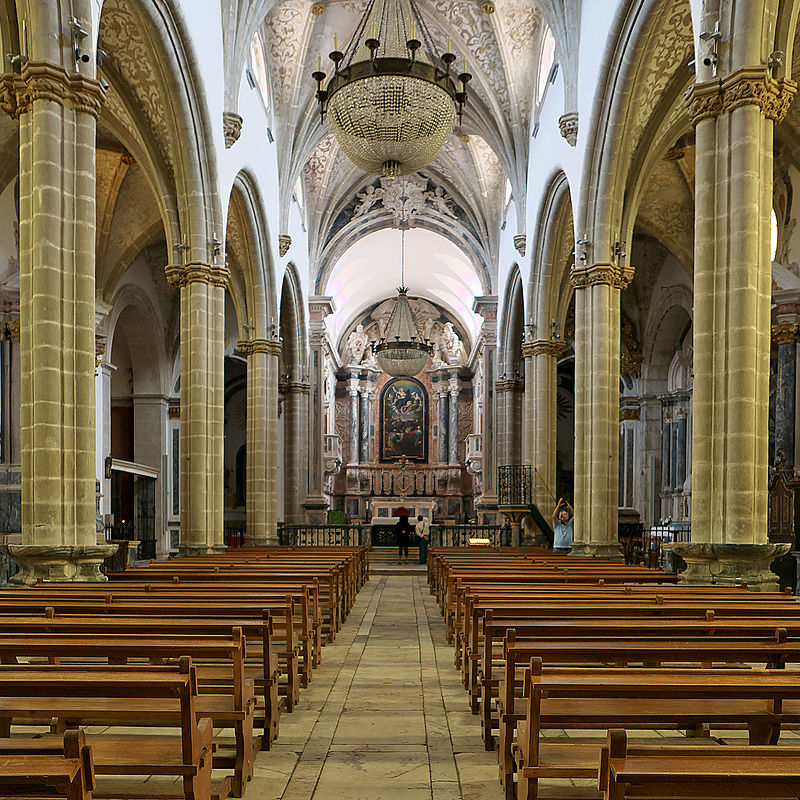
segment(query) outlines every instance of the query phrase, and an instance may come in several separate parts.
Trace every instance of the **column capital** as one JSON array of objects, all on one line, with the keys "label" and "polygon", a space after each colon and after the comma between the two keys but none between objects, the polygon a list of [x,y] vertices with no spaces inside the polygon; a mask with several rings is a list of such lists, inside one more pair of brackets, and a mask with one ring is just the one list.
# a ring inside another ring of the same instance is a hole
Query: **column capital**
[{"label": "column capital", "polygon": [[282,346],[280,340],[272,339],[252,338],[254,339],[240,340],[237,343],[237,348],[241,354],[247,356],[258,353],[262,353],[279,357],[281,354]]},{"label": "column capital", "polygon": [[20,320],[18,319],[7,320],[5,324],[5,330],[6,336],[9,340],[19,342],[20,340]]},{"label": "column capital", "polygon": [[590,266],[574,268],[571,272],[570,279],[573,289],[582,289],[597,285],[608,285],[617,289],[625,289],[632,278],[612,263],[598,263]]},{"label": "column capital", "polygon": [[772,325],[772,337],[777,344],[782,344],[793,343],[797,341],[800,324],[790,322],[782,321]]},{"label": "column capital", "polygon": [[224,288],[230,284],[230,272],[225,266],[209,264],[199,262],[195,262],[184,265],[166,265],[165,271],[168,284],[174,287],[180,288],[192,283],[204,283],[214,286]]},{"label": "column capital", "polygon": [[288,381],[281,384],[281,389],[284,394],[310,394],[310,385],[306,383],[297,381]]},{"label": "column capital", "polygon": [[539,339],[522,343],[522,354],[523,358],[530,358],[541,355],[557,358],[565,349],[566,343],[560,340],[544,339]]},{"label": "column capital", "polygon": [[767,65],[742,66],[719,81],[695,84],[691,89],[687,97],[687,106],[693,125],[697,125],[701,121],[719,116],[749,105],[757,106],[766,118],[779,124],[785,117],[792,100],[797,90],[797,84],[789,78],[778,80],[772,77]]},{"label": "column capital", "polygon": [[85,113],[98,117],[105,98],[106,91],[98,80],[77,74],[68,74],[64,68],[59,65],[42,61],[29,61],[24,64],[20,73],[6,73],[0,76],[0,109],[15,119],[32,109],[33,103],[37,100],[49,100]]}]

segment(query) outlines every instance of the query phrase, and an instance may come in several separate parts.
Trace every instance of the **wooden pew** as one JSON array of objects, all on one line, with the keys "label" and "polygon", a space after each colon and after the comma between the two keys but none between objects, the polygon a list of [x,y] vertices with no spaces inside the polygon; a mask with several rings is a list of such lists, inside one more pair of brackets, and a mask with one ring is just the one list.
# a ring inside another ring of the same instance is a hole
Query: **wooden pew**
[{"label": "wooden pew", "polygon": [[628,743],[625,729],[613,729],[608,732],[607,744],[602,749],[598,777],[598,786],[605,800],[623,800],[630,798],[685,800],[722,797],[732,800],[754,798],[797,798],[800,794],[800,747],[689,747],[677,745],[645,746]]},{"label": "wooden pew", "polygon": [[92,800],[92,793],[95,787],[94,772],[91,750],[87,744],[82,730],[71,730],[66,732],[62,741],[45,743],[40,740],[0,740],[0,794],[10,797],[38,798],[61,794],[69,800]]},{"label": "wooden pew", "polygon": [[224,748],[217,740],[213,768],[233,768],[232,793],[241,798],[247,782],[252,778],[255,754],[261,747],[262,737],[255,738],[253,730],[255,700],[252,680],[244,678],[245,642],[241,628],[235,628],[231,637],[197,637],[172,635],[168,636],[106,634],[95,631],[91,634],[28,634],[16,637],[8,636],[7,631],[0,631],[0,664],[35,667],[45,663],[67,665],[92,665],[102,660],[113,666],[132,666],[157,659],[178,664],[182,656],[191,656],[200,691],[195,703],[198,717],[210,717],[215,728],[232,728],[234,732],[233,746]]},{"label": "wooden pew", "polygon": [[[195,671],[189,657],[182,657],[179,666],[126,668],[49,666],[45,667],[0,666],[0,732],[8,739],[13,720],[49,722],[55,716],[63,725],[137,725],[178,727],[179,736],[156,736],[149,734],[124,737],[101,734],[85,737],[91,747],[96,779],[95,798],[111,797],[122,798],[174,797],[189,800],[211,800],[229,795],[229,778],[217,783],[212,791],[213,726],[210,718],[198,718],[196,710],[197,688]],[[165,794],[163,784],[150,796],[146,782],[131,783],[130,776],[163,775],[182,779],[172,794]]]},{"label": "wooden pew", "polygon": [[547,729],[562,728],[605,730],[616,727],[644,730],[711,730],[721,725],[749,730],[751,744],[775,745],[783,721],[800,721],[800,682],[795,675],[785,670],[722,670],[638,669],[595,669],[543,668],[541,659],[532,659],[526,684],[528,688],[526,718],[518,725],[517,740],[512,747],[518,777],[517,797],[521,800],[537,797],[538,779],[545,777],[594,777],[599,755],[599,744],[576,739],[551,743],[542,734]]}]

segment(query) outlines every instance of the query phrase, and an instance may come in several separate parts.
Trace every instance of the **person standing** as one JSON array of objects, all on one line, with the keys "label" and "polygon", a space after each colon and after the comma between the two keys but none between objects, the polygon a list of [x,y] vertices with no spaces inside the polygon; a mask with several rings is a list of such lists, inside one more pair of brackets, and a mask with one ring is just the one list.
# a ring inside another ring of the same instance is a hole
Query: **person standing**
[{"label": "person standing", "polygon": [[552,515],[554,536],[553,549],[554,553],[568,553],[572,548],[574,527],[573,522],[574,514],[574,510],[566,499],[562,497],[559,501]]},{"label": "person standing", "polygon": [[427,519],[424,519],[422,515],[418,515],[415,527],[419,550],[419,564],[427,564],[427,551],[429,540],[430,525]]},{"label": "person standing", "polygon": [[408,557],[408,551],[411,531],[411,527],[407,515],[401,515],[395,527],[399,552],[398,564],[407,563]]}]

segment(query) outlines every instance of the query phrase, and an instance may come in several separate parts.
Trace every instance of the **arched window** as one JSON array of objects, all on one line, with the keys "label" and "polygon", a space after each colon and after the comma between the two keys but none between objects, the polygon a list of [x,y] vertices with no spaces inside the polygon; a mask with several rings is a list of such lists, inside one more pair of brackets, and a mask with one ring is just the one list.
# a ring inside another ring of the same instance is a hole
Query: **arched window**
[{"label": "arched window", "polygon": [[554,61],[555,55],[555,40],[548,26],[545,31],[540,58],[537,86],[537,103],[541,101],[543,97]]},{"label": "arched window", "polygon": [[269,79],[267,67],[262,44],[259,34],[256,34],[252,41],[250,49],[250,65],[266,110],[270,110],[270,102]]}]

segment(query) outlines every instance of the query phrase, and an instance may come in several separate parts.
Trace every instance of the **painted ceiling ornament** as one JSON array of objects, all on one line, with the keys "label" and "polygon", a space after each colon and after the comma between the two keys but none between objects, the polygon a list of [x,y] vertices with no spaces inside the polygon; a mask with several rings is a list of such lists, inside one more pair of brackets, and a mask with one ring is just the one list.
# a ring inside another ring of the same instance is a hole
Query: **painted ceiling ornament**
[{"label": "painted ceiling ornament", "polygon": [[334,72],[327,81],[318,58],[317,70],[311,75],[317,85],[316,97],[322,118],[327,120],[342,149],[354,164],[368,173],[392,178],[417,172],[435,159],[462,114],[467,98],[467,85],[472,77],[465,69],[459,74],[452,70],[457,55],[449,51],[439,56],[414,0],[369,0],[366,10],[347,46],[340,52],[336,36],[330,57]]}]

